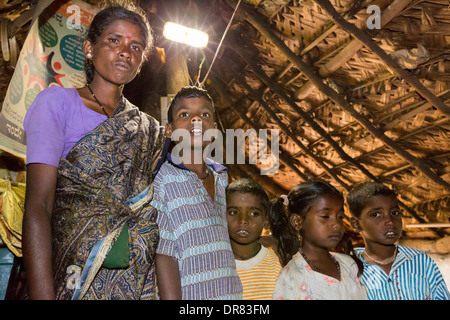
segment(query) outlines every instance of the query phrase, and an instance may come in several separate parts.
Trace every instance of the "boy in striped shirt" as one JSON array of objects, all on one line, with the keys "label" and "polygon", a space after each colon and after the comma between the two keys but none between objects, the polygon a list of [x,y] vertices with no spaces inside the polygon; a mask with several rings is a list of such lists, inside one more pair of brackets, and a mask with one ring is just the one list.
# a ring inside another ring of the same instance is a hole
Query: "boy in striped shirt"
[{"label": "boy in striped shirt", "polygon": [[[228,181],[227,168],[208,158],[195,160],[195,152],[200,151],[203,156],[205,148],[211,143],[204,136],[205,132],[216,127],[213,101],[205,89],[188,86],[183,88],[175,95],[168,110],[168,123],[165,128],[166,137],[171,138],[183,131],[182,141],[171,139],[177,141],[158,172],[153,182],[154,190],[152,204],[158,211],[159,242],[156,251],[156,274],[160,300],[242,300],[242,288],[236,268],[227,228],[226,211],[226,188]],[[177,152],[173,151],[183,142],[190,149]]]},{"label": "boy in striped shirt", "polygon": [[267,300],[271,299],[281,267],[278,257],[271,249],[266,248],[259,242],[262,231],[266,223],[269,210],[269,200],[267,195],[262,186],[255,181],[250,179],[239,179],[229,184],[227,188],[227,214],[228,228],[237,269],[243,288],[243,300]]},{"label": "boy in striped shirt", "polygon": [[368,182],[355,187],[347,196],[347,201],[351,214],[351,224],[355,231],[360,232],[365,242],[365,248],[356,249],[357,254],[364,264],[364,269],[362,280],[367,289],[369,300],[448,300],[450,295],[444,280],[436,264],[425,252],[396,244],[402,233],[402,218],[396,193],[380,183]]}]

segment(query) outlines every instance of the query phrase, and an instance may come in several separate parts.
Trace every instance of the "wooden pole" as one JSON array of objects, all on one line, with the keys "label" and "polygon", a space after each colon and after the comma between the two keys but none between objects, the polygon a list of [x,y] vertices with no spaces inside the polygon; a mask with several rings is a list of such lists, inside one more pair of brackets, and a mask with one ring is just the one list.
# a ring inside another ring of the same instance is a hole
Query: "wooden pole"
[{"label": "wooden pole", "polygon": [[175,94],[183,87],[189,85],[189,75],[188,71],[186,58],[182,49],[176,50],[173,47],[173,51],[169,49],[167,53],[166,74],[166,88],[168,94]]}]

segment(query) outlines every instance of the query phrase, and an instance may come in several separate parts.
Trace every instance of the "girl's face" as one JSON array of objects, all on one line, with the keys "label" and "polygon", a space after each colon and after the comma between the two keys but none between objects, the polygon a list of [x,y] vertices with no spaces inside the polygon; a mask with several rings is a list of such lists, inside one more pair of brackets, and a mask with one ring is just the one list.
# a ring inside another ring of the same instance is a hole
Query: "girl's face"
[{"label": "girl's face", "polygon": [[300,230],[302,237],[302,246],[311,246],[323,248],[329,250],[335,247],[342,238],[344,233],[343,218],[343,203],[336,195],[330,194],[321,196],[315,200],[305,219],[300,223]]},{"label": "girl's face", "polygon": [[89,51],[92,55],[92,61],[95,67],[96,72],[94,77],[100,77],[104,80],[119,85],[123,85],[129,83],[137,74],[143,60],[143,56],[145,48],[145,44],[140,27],[132,23],[125,20],[116,20],[108,25],[102,32],[95,45],[87,40],[84,43],[84,50],[86,55]]},{"label": "girl's face", "polygon": [[393,195],[386,196],[384,195],[377,195],[368,199],[361,213],[360,218],[352,217],[351,221],[353,229],[360,232],[365,241],[368,245],[375,243],[383,245],[392,245],[396,243],[401,236],[402,232],[402,217],[397,198]]}]

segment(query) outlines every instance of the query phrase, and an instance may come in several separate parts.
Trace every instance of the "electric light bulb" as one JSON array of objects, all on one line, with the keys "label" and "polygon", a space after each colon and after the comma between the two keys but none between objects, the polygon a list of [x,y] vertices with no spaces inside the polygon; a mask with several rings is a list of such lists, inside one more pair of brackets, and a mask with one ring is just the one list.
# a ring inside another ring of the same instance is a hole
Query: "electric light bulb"
[{"label": "electric light bulb", "polygon": [[171,22],[167,22],[164,27],[163,33],[164,37],[168,39],[190,45],[191,46],[205,48],[207,45],[209,38],[208,34],[198,30],[190,28]]}]

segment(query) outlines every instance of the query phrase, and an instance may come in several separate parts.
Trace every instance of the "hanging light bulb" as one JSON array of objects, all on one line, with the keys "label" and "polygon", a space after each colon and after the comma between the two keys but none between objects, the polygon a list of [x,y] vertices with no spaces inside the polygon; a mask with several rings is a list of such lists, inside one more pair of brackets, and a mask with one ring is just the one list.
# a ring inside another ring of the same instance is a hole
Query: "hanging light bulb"
[{"label": "hanging light bulb", "polygon": [[190,46],[203,48],[207,46],[209,38],[208,34],[198,30],[190,28],[171,22],[167,22],[164,26],[163,34],[165,38],[175,41],[190,45]]}]

